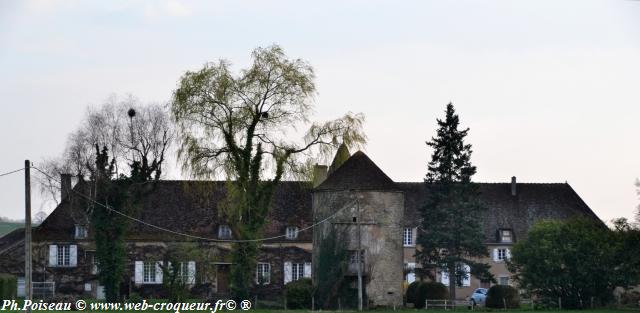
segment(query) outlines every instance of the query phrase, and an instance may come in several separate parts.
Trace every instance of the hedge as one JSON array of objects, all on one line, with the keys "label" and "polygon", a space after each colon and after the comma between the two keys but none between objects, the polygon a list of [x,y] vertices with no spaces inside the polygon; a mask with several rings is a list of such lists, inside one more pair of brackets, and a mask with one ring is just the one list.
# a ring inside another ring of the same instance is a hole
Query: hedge
[{"label": "hedge", "polygon": [[446,287],[442,283],[436,282],[422,282],[416,281],[409,285],[407,292],[407,303],[413,303],[415,308],[424,308],[425,304],[425,300],[443,300],[448,298],[448,291]]},{"label": "hedge", "polygon": [[0,274],[0,299],[15,299],[17,291],[17,280],[16,276],[8,274]]},{"label": "hedge", "polygon": [[507,285],[495,285],[488,290],[486,301],[486,307],[491,308],[505,308],[505,303],[507,308],[520,308],[520,300],[518,292],[515,288]]},{"label": "hedge", "polygon": [[311,309],[313,286],[310,278],[303,278],[298,280],[290,282],[285,285],[286,289],[287,309]]}]

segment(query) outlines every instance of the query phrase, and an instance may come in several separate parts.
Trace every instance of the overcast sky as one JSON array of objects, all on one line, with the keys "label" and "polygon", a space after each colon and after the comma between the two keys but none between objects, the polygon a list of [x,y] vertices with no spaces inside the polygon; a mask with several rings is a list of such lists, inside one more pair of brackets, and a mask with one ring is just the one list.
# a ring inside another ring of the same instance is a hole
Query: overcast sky
[{"label": "overcast sky", "polygon": [[[422,181],[430,153],[424,142],[434,135],[436,117],[442,117],[445,106],[451,100],[460,114],[462,125],[472,128],[467,140],[475,147],[472,160],[478,168],[477,182],[506,182],[516,175],[519,182],[568,182],[600,218],[632,217],[639,202],[633,182],[640,174],[640,1],[615,0],[597,1],[315,1],[155,1],[0,1],[0,173],[19,168],[27,158],[37,162],[61,154],[67,135],[77,128],[87,105],[98,105],[112,93],[132,93],[145,102],[167,102],[182,73],[199,68],[206,62],[226,57],[238,70],[249,62],[249,52],[256,47],[279,43],[290,57],[307,59],[317,72],[316,120],[338,117],[348,111],[365,113],[368,138],[367,153],[394,181]],[[24,185],[22,173],[0,177],[0,216],[23,218]],[[41,201],[34,186],[34,212],[53,209]]]}]

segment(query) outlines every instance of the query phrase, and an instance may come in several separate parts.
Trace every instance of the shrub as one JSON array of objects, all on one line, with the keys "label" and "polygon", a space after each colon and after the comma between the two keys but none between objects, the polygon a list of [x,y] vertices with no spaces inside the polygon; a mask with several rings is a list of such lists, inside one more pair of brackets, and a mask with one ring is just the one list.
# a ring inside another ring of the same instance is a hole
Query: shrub
[{"label": "shrub", "polygon": [[15,299],[17,290],[17,279],[15,276],[8,274],[0,274],[0,299]]},{"label": "shrub", "polygon": [[313,286],[310,278],[304,278],[288,283],[286,286],[287,308],[292,309],[310,309],[311,307]]},{"label": "shrub", "polygon": [[621,297],[621,304],[626,306],[633,307],[637,307],[640,303],[640,292],[636,291],[628,291],[624,293],[623,293]]},{"label": "shrub", "polygon": [[70,303],[71,305],[71,310],[73,311],[77,311],[76,302],[80,299],[78,296],[74,295],[54,295],[54,296],[44,299],[44,302],[51,303]]},{"label": "shrub", "polygon": [[490,308],[504,308],[506,303],[506,308],[520,308],[520,300],[518,292],[515,288],[507,285],[495,285],[489,289],[488,294],[487,292],[486,306]]},{"label": "shrub", "polygon": [[127,302],[132,303],[141,303],[143,302],[143,298],[140,294],[133,292],[129,295]]},{"label": "shrub", "polygon": [[415,308],[424,308],[425,304],[425,300],[440,300],[447,299],[448,295],[447,287],[441,283],[437,282],[421,282],[418,286],[416,295],[414,299],[415,300],[414,305]]},{"label": "shrub", "polygon": [[406,294],[406,302],[409,303],[415,303],[418,291],[419,286],[421,285],[421,281],[414,281],[407,287]]}]

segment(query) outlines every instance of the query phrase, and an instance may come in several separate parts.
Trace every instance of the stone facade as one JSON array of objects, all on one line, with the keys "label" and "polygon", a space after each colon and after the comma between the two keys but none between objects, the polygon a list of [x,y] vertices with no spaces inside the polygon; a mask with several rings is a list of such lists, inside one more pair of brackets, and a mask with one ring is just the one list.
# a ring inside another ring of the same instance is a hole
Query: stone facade
[{"label": "stone facade", "polygon": [[[343,229],[348,233],[346,246],[348,250],[353,252],[358,251],[358,246],[364,252],[363,279],[364,288],[369,306],[398,306],[402,304],[403,289],[403,274],[402,234],[404,197],[401,192],[377,191],[318,191],[313,194],[313,207],[315,220],[320,220],[332,215],[336,215],[331,222],[322,225],[314,231],[314,243],[325,239],[334,228]],[[360,231],[360,243],[358,243],[358,231]],[[319,252],[314,248],[314,254]],[[350,275],[356,274],[351,270]]]},{"label": "stone facade", "polygon": [[[255,286],[253,293],[264,299],[281,298],[286,283],[299,278],[322,275],[313,269],[317,259],[319,244],[335,229],[344,229],[344,245],[353,253],[360,247],[364,257],[363,276],[366,303],[369,307],[402,305],[403,286],[416,278],[412,271],[415,266],[416,234],[421,222],[420,210],[430,189],[423,183],[394,182],[362,152],[357,152],[345,161],[334,160],[330,167],[317,166],[315,182],[282,182],[275,192],[268,224],[263,235],[270,238],[263,242],[258,259],[263,273],[268,267],[269,283]],[[211,239],[187,241],[182,237],[132,222],[127,235],[127,269],[121,290],[126,296],[136,292],[146,298],[167,296],[160,283],[154,282],[148,269],[148,282],[141,281],[140,267],[145,262],[167,262],[167,256],[172,249],[190,249],[198,252],[180,261],[189,263],[190,288],[193,296],[204,298],[223,298],[229,296],[230,244],[215,241],[226,221],[217,206],[226,198],[225,182],[159,181],[155,190],[144,202],[137,217],[145,222],[178,232]],[[525,237],[528,231],[539,219],[564,219],[576,216],[597,217],[568,184],[516,184],[515,179],[510,183],[480,184],[481,200],[488,208],[481,222],[485,235],[482,239],[491,255],[486,261],[500,283],[511,283],[503,260],[494,258],[496,249],[502,249],[501,255],[506,256],[512,244]],[[86,238],[77,238],[75,227],[88,225],[86,201],[67,192],[67,197],[33,233],[33,281],[54,281],[57,293],[100,297],[94,260],[95,248],[90,227]],[[24,252],[22,232],[14,231],[0,239],[0,272],[23,276]],[[74,262],[61,266],[52,263],[52,246],[72,246]],[[457,294],[461,299],[469,296],[477,287],[489,287],[472,276],[467,285],[459,288]],[[504,230],[509,231],[510,241],[503,241],[499,233]],[[86,185],[73,186],[75,193],[85,193]],[[355,270],[346,273],[353,282]],[[442,280],[442,273],[436,273],[436,280]],[[286,237],[286,233],[296,233],[295,237]],[[328,221],[312,225],[329,217]],[[342,151],[342,160],[348,151]]]}]

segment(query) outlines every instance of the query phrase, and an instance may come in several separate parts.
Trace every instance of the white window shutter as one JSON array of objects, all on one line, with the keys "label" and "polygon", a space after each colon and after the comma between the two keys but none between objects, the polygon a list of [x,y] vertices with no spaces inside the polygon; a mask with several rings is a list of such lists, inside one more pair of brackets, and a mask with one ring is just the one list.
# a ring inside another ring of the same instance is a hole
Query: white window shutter
[{"label": "white window shutter", "polygon": [[258,272],[259,267],[259,263],[256,264],[255,279],[255,283],[258,284],[259,282],[259,270]]},{"label": "white window shutter", "polygon": [[506,256],[507,260],[511,259],[511,254],[510,249],[506,249]]},{"label": "white window shutter", "polygon": [[292,281],[292,263],[290,262],[284,262],[284,284],[286,284]]},{"label": "white window shutter", "polygon": [[493,249],[493,259],[496,263],[497,262],[499,261],[498,250],[499,249]]},{"label": "white window shutter", "polygon": [[417,244],[417,227],[412,229],[412,242],[415,247]]},{"label": "white window shutter", "polygon": [[311,272],[312,270],[311,263],[304,263],[304,277],[307,278],[311,278]]},{"label": "white window shutter", "polygon": [[49,266],[57,266],[57,245],[50,245],[49,248]]},{"label": "white window shutter", "polygon": [[469,286],[471,285],[471,281],[470,266],[465,264],[463,267],[465,273],[465,277],[463,280],[463,286]]},{"label": "white window shutter", "polygon": [[143,283],[143,279],[144,263],[141,261],[135,261],[134,272],[134,282],[137,284],[141,284]]},{"label": "white window shutter", "polygon": [[195,284],[196,266],[196,262],[194,261],[189,261],[188,264],[188,284],[192,285]]},{"label": "white window shutter", "polygon": [[105,298],[105,293],[104,286],[98,285],[96,291],[96,298],[99,300],[104,300]]},{"label": "white window shutter", "polygon": [[69,265],[73,267],[77,266],[77,245],[70,245],[70,250],[69,248],[70,254],[69,261]]},{"label": "white window shutter", "polygon": [[449,275],[447,271],[442,271],[441,274],[441,283],[446,286],[449,286]]},{"label": "white window shutter", "polygon": [[156,263],[155,280],[156,283],[162,283],[163,279],[163,275],[162,266],[163,265],[162,261],[160,261]]}]

